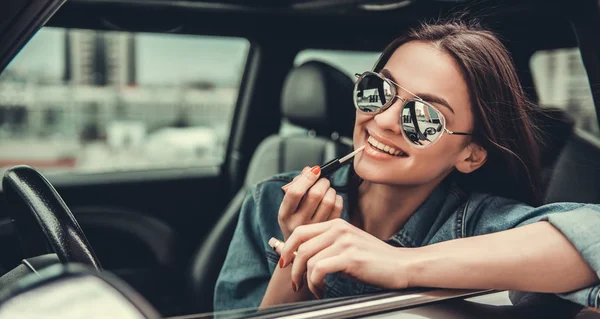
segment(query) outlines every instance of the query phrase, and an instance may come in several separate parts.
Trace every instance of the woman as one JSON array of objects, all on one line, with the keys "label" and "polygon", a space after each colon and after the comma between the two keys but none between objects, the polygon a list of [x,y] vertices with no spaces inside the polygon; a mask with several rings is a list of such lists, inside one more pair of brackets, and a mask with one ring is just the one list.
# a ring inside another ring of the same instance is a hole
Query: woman
[{"label": "woman", "polygon": [[[253,187],[244,203],[237,228],[215,289],[215,310],[272,305],[317,298],[353,295],[385,289],[400,289],[410,287],[487,288],[554,293],[584,306],[598,308],[600,301],[600,206],[566,203],[534,207],[540,204],[539,134],[533,122],[535,108],[527,102],[508,52],[495,35],[477,26],[452,22],[432,25],[425,24],[390,44],[371,73],[367,71],[358,78],[355,90],[356,117],[353,140],[355,148],[366,147],[355,156],[353,164],[339,170],[328,178],[321,178],[319,167],[277,176]],[[284,240],[285,244],[274,252],[267,242],[273,237]]]}]

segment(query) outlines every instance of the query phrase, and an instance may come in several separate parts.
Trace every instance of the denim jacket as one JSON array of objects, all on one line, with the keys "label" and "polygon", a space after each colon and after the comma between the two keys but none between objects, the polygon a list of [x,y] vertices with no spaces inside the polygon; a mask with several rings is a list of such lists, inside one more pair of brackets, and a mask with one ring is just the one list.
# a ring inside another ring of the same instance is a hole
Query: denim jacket
[{"label": "denim jacket", "polygon": [[[513,200],[481,193],[466,194],[455,186],[442,182],[408,220],[400,231],[386,241],[390,245],[401,247],[420,247],[454,239],[493,233],[541,221],[548,221],[565,235],[596,273],[600,277],[600,205],[569,203],[554,203],[535,208]],[[215,287],[214,302],[215,311],[259,306],[278,261],[279,257],[268,244],[270,237],[283,238],[278,222],[277,214],[284,194],[280,188],[300,173],[292,172],[275,176],[252,187],[245,198],[234,235]],[[337,273],[327,275],[324,292],[325,298],[355,295],[376,292],[379,288],[351,280]],[[587,307],[600,308],[600,283],[590,287],[558,295],[563,298]],[[350,169],[346,166],[334,173],[330,178],[332,188],[346,185]],[[343,219],[349,220],[347,193],[338,192],[344,199]]]}]

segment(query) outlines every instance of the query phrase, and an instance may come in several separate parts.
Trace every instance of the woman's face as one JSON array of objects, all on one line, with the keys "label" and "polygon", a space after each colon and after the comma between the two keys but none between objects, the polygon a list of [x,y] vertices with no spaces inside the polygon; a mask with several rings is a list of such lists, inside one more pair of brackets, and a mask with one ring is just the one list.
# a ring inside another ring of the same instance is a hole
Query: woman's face
[{"label": "woman's face", "polygon": [[[400,124],[402,101],[397,98],[393,105],[383,112],[375,115],[369,115],[357,112],[353,138],[355,148],[366,145],[365,150],[356,156],[354,162],[355,171],[363,179],[370,182],[395,185],[421,185],[439,182],[455,168],[462,170],[464,163],[471,155],[472,146],[465,143],[466,136],[444,134],[438,142],[428,148],[422,149],[413,148],[404,138]],[[450,108],[442,104],[429,102],[441,111],[446,119],[446,126],[450,131],[463,132],[472,132],[473,120],[468,89],[458,66],[451,56],[430,43],[413,41],[400,46],[391,57],[380,73],[382,75],[427,101],[427,96],[433,96],[446,101]],[[391,155],[375,148],[368,142],[370,138],[401,151],[400,155]],[[414,97],[409,93],[398,87],[398,95],[406,99]]]}]

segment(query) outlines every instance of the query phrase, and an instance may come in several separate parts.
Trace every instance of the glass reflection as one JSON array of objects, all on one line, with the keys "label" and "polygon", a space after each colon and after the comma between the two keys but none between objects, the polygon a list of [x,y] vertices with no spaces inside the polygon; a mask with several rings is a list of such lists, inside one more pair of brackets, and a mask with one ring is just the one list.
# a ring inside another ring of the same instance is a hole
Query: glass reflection
[{"label": "glass reflection", "polygon": [[417,145],[424,146],[428,145],[439,139],[443,131],[443,118],[439,112],[431,106],[419,101],[409,101],[404,107],[402,111],[402,128],[408,139],[413,143]]},{"label": "glass reflection", "polygon": [[374,75],[368,75],[363,78],[360,81],[357,85],[355,95],[356,102],[359,109],[364,112],[375,112],[389,101],[393,99],[394,93],[389,83]]}]

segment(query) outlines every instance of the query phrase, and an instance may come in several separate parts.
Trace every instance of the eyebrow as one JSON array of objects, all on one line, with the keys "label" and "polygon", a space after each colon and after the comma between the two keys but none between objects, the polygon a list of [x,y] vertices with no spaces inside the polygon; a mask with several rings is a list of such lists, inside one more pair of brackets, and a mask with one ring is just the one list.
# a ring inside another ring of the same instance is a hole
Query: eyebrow
[{"label": "eyebrow", "polygon": [[428,102],[442,105],[449,109],[453,114],[455,113],[453,109],[445,99],[441,97],[432,94],[426,93],[414,93],[397,84],[398,82],[392,75],[390,71],[384,68],[381,72],[385,77],[394,82],[397,86],[418,98]]}]

